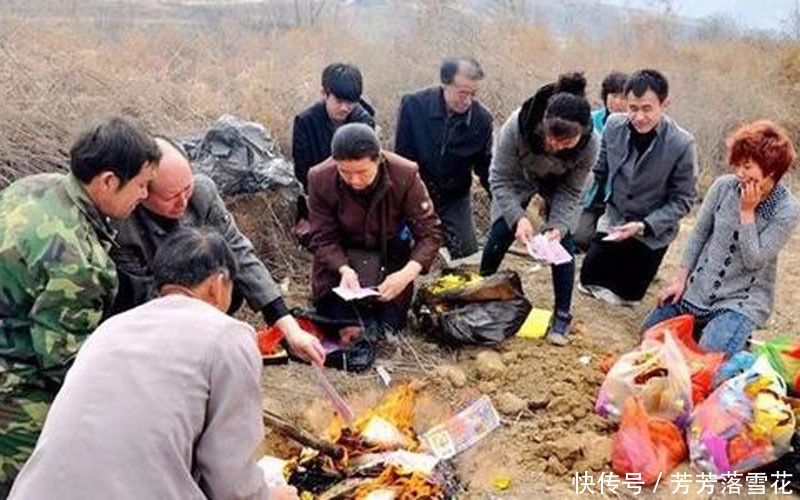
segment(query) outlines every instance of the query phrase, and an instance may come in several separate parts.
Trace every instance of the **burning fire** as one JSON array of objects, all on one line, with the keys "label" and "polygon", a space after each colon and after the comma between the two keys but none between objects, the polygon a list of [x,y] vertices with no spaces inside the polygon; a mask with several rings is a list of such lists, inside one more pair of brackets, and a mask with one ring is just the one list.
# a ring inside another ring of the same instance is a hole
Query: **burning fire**
[{"label": "burning fire", "polygon": [[344,448],[347,452],[344,458],[337,461],[318,455],[312,459],[299,459],[300,467],[307,470],[313,468],[339,474],[336,485],[326,489],[318,498],[323,499],[332,498],[366,500],[391,500],[440,499],[445,498],[443,487],[430,475],[438,460],[430,455],[419,453],[420,443],[413,428],[413,419],[416,395],[408,384],[395,387],[385,396],[379,404],[361,415],[348,427],[339,415],[335,416],[327,431],[329,439]]},{"label": "burning fire", "polygon": [[414,473],[410,475],[404,475],[394,466],[388,466],[376,480],[357,489],[354,496],[354,500],[367,500],[372,493],[383,491],[390,491],[394,493],[393,500],[413,500],[442,498],[442,488],[426,476],[420,473]]}]

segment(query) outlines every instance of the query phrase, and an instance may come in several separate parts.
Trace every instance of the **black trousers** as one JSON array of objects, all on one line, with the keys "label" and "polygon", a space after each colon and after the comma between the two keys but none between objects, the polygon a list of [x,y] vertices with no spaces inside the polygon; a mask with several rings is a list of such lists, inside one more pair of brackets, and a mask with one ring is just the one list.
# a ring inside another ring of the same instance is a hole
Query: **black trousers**
[{"label": "black trousers", "polygon": [[580,274],[580,281],[583,286],[592,285],[599,286],[609,289],[624,300],[635,301],[641,300],[655,276],[659,268],[668,247],[657,249],[652,249],[634,238],[619,242],[608,242],[602,241],[606,233],[598,233],[591,242],[583,263]]},{"label": "black trousers", "polygon": [[465,196],[435,205],[435,210],[441,221],[444,234],[444,241],[452,259],[457,259],[471,255],[479,250],[474,221],[470,193]]},{"label": "black trousers", "polygon": [[370,323],[376,323],[381,327],[388,327],[395,332],[402,330],[405,326],[413,295],[414,287],[412,282],[398,297],[389,302],[381,302],[372,297],[356,301],[346,302],[333,292],[330,292],[315,301],[315,309],[318,314],[336,322],[341,325],[366,326]]}]

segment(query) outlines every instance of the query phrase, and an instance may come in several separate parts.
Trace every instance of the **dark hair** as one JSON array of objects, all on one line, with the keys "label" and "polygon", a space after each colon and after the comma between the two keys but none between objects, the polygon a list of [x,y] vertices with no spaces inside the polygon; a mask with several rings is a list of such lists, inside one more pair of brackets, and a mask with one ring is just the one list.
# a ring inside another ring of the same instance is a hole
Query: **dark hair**
[{"label": "dark hair", "polygon": [[226,272],[229,279],[234,280],[239,269],[233,253],[226,241],[215,229],[203,227],[199,228],[183,227],[170,235],[160,244],[151,265],[157,289],[167,284],[172,284],[191,288],[197,286],[214,273],[220,271]]},{"label": "dark hair", "polygon": [[585,98],[585,91],[587,84],[587,80],[582,72],[570,72],[566,73],[560,74],[554,86],[554,94],[562,93],[566,93]]},{"label": "dark hair", "polygon": [[791,137],[787,131],[773,122],[766,120],[760,120],[755,122],[743,125],[729,136],[726,142],[728,153],[728,163],[732,166],[740,165],[750,160],[759,165],[764,176],[769,176],[777,183],[796,160],[797,154]]},{"label": "dark hair", "polygon": [[109,171],[115,174],[120,180],[120,188],[139,174],[143,165],[147,163],[160,162],[161,152],[154,140],[135,123],[125,118],[115,117],[105,120],[80,134],[70,149],[70,168],[73,175],[86,185],[96,176],[102,172]]},{"label": "dark hair", "polygon": [[543,121],[546,135],[561,138],[574,137],[582,134],[591,123],[591,113],[590,106],[585,96],[586,80],[582,73],[575,72],[560,75],[554,89],[555,93],[549,98]]},{"label": "dark hair", "polygon": [[353,65],[341,63],[333,63],[324,68],[322,75],[322,85],[323,91],[327,94],[332,94],[340,99],[352,102],[359,102],[363,89],[362,75],[359,69]]},{"label": "dark hair", "polygon": [[380,144],[376,135],[372,128],[365,124],[359,123],[353,123],[344,125],[338,128],[334,134],[331,145],[332,157],[336,160],[359,160],[365,158],[369,158],[373,160],[378,160],[380,153]]},{"label": "dark hair", "polygon": [[663,102],[668,96],[669,87],[667,78],[660,72],[654,69],[643,69],[635,72],[629,77],[624,86],[624,92],[626,96],[631,92],[637,97],[642,97],[648,89],[653,91],[657,95],[660,102]]},{"label": "dark hair", "polygon": [[452,84],[456,75],[460,72],[468,79],[474,81],[482,80],[484,77],[484,72],[477,60],[471,57],[452,57],[444,59],[440,67],[440,80],[443,85]]},{"label": "dark hair", "polygon": [[605,106],[607,97],[610,94],[615,94],[624,93],[624,89],[628,78],[627,74],[617,71],[613,71],[604,78],[601,85],[601,93],[602,105]]}]

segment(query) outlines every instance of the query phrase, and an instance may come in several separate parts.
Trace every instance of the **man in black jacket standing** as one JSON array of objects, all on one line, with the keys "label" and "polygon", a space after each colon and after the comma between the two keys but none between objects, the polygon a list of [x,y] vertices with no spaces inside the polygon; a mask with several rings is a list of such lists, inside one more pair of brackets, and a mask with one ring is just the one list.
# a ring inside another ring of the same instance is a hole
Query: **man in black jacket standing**
[{"label": "man in black jacket standing", "polygon": [[292,152],[296,177],[306,192],[308,171],[315,166],[329,162],[333,163],[331,156],[331,141],[336,128],[347,123],[363,123],[375,128],[374,111],[371,106],[361,99],[363,87],[362,75],[357,67],[341,63],[334,63],[327,66],[322,72],[322,99],[296,116],[294,122],[292,142]]},{"label": "man in black jacket standing", "polygon": [[401,101],[394,152],[418,163],[422,178],[428,189],[437,213],[443,224],[446,245],[452,258],[461,258],[474,254],[478,249],[472,212],[470,189],[474,170],[484,187],[489,192],[488,171],[491,160],[492,132],[492,115],[475,98],[485,73],[473,57],[445,58],[440,68],[440,85],[405,95]]}]

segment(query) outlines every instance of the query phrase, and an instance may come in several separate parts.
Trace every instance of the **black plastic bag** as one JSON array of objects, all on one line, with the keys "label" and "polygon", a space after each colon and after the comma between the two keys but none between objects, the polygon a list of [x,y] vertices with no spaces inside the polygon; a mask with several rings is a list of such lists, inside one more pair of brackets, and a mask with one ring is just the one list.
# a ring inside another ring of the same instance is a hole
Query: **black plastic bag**
[{"label": "black plastic bag", "polygon": [[490,346],[497,345],[518,332],[528,315],[532,307],[525,298],[512,300],[485,302],[468,304],[442,314],[440,320],[442,328],[434,330],[434,334],[439,336],[440,341],[453,345],[479,345]]},{"label": "black plastic bag", "polygon": [[524,295],[519,277],[514,271],[505,271],[477,280],[474,273],[465,268],[458,268],[444,271],[442,276],[454,275],[460,278],[466,283],[462,286],[450,287],[442,291],[438,280],[422,288],[419,293],[414,308],[422,330],[428,332],[435,339],[451,346],[470,345],[495,346],[517,333],[533,307]]},{"label": "black plastic bag", "polygon": [[272,188],[288,188],[286,196],[290,199],[295,199],[301,192],[301,186],[294,176],[293,165],[282,156],[277,143],[268,130],[259,123],[245,121],[230,115],[222,115],[212,127],[203,134],[183,137],[179,141],[189,157],[195,170],[212,178],[220,192],[224,196],[258,192]]}]

